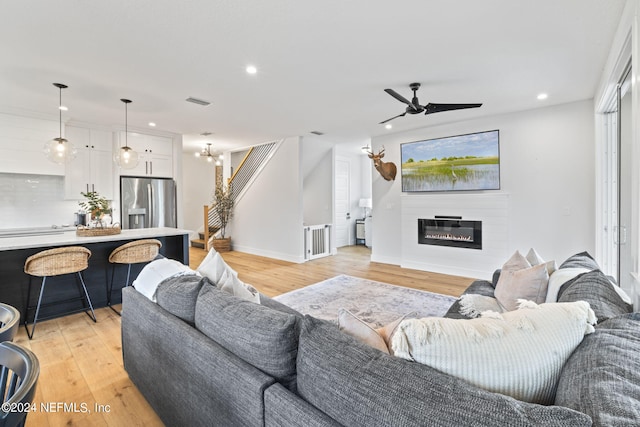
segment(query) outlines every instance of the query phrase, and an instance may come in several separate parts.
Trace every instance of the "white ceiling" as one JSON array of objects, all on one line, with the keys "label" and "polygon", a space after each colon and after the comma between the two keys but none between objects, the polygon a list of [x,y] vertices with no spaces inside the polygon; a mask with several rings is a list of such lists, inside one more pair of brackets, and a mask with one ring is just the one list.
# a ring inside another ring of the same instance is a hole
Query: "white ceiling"
[{"label": "white ceiling", "polygon": [[[401,117],[393,121],[393,132],[471,118],[587,99],[594,95],[625,1],[604,0],[403,0],[394,2],[379,0],[188,0],[120,0],[98,1],[74,0],[0,1],[0,112],[57,117],[58,91],[51,83],[60,82],[70,86],[63,93],[63,103],[69,107],[63,119],[112,126],[124,123],[124,107],[119,98],[132,98],[128,113],[130,127],[146,128],[149,121],[157,122],[157,129],[185,134],[185,150],[196,151],[201,144],[200,132],[213,132],[209,138],[219,150],[322,130],[329,141],[359,143],[389,131],[377,123],[403,112],[405,106],[382,91],[390,87],[410,99],[409,82],[423,83],[418,95],[421,102],[485,103],[478,109]],[[213,102],[206,108],[184,102],[190,96]],[[251,76],[244,71],[248,63],[257,66],[258,74]],[[535,99],[540,91],[550,94],[546,102]]]}]

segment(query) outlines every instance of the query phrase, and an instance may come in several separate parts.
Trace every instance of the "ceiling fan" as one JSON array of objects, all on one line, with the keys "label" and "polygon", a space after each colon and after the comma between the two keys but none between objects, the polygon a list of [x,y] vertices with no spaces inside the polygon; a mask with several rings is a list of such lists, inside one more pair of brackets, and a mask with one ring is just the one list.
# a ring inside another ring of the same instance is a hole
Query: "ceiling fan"
[{"label": "ceiling fan", "polygon": [[399,101],[403,103],[407,104],[406,111],[403,113],[383,121],[380,124],[386,123],[396,118],[404,116],[407,114],[418,114],[424,112],[425,115],[446,111],[480,107],[482,103],[466,104],[453,104],[429,103],[423,106],[419,104],[416,92],[420,87],[420,83],[411,83],[409,86],[413,92],[413,97],[411,101],[408,100],[396,92],[392,89],[385,89],[384,91]]}]

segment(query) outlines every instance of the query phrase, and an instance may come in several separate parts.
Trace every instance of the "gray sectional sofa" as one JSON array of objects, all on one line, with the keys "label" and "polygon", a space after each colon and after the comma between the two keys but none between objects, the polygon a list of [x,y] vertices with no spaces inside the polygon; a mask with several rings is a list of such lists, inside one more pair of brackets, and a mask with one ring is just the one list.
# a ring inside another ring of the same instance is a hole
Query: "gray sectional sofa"
[{"label": "gray sectional sofa", "polygon": [[[587,336],[565,365],[558,387],[555,405],[545,406],[522,402],[507,396],[486,391],[427,366],[390,356],[358,342],[331,323],[300,314],[276,301],[263,297],[260,305],[240,299],[220,290],[206,279],[194,276],[163,282],[158,288],[157,304],[130,287],[123,290],[122,335],[125,368],[130,377],[167,426],[543,426],[638,425],[640,418],[640,316],[607,294],[601,301],[597,296],[591,303],[596,312],[605,313],[610,317],[596,326],[596,332]],[[593,300],[593,276],[573,280],[561,293],[575,295],[586,289]],[[466,291],[492,295],[494,283],[478,280]],[[448,315],[460,318],[455,303]]]}]

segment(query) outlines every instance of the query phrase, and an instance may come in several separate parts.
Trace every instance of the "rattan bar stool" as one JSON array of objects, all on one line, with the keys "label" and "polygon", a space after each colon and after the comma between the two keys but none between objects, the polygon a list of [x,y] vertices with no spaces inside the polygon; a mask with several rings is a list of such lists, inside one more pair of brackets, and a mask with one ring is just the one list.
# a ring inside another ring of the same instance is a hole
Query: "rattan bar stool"
[{"label": "rattan bar stool", "polygon": [[[27,258],[24,267],[24,271],[30,276],[27,298],[27,302],[25,305],[25,326],[29,339],[32,339],[39,316],[41,307],[58,304],[75,300],[83,300],[83,308],[72,312],[83,311],[95,322],[97,321],[89,295],[82,276],[81,271],[87,270],[88,264],[88,260],[91,255],[91,251],[86,248],[78,246],[73,247],[66,247],[47,250],[37,253]],[[43,304],[42,301],[47,277],[76,273],[78,274],[84,295],[71,299]],[[28,311],[34,306],[29,306],[31,296],[32,282],[33,276],[38,277],[42,277],[42,282],[31,331],[29,331],[28,324]],[[87,312],[88,308],[92,313]]]},{"label": "rattan bar stool", "polygon": [[127,243],[118,247],[112,251],[108,259],[112,266],[112,271],[110,283],[107,289],[107,305],[115,312],[120,315],[121,313],[114,309],[111,303],[112,292],[114,291],[113,286],[116,264],[127,264],[128,266],[126,282],[123,287],[130,286],[131,264],[144,263],[152,261],[158,256],[159,250],[162,246],[161,241],[154,239],[145,239]]}]

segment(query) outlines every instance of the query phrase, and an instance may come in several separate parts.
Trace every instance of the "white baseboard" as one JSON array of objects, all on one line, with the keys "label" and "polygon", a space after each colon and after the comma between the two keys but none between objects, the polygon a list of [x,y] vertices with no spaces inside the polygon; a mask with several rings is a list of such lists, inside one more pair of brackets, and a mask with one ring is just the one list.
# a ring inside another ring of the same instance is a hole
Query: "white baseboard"
[{"label": "white baseboard", "polygon": [[305,262],[304,256],[295,256],[295,255],[263,250],[244,246],[235,245],[232,240],[232,250],[236,251],[264,257],[276,259],[290,262],[295,263],[301,263]]}]

